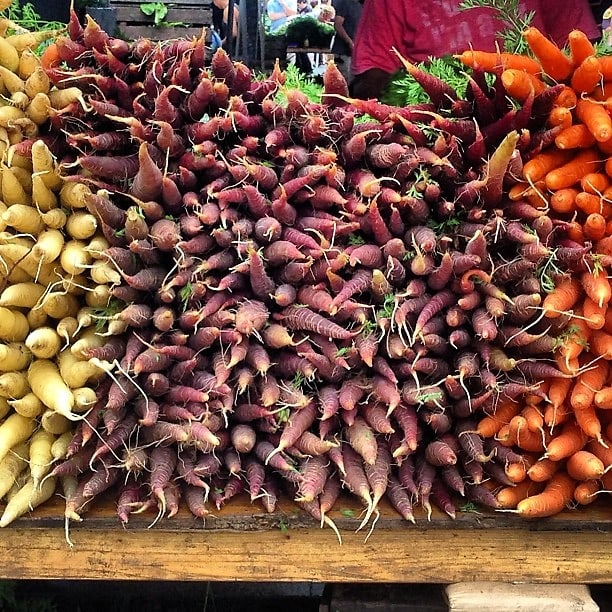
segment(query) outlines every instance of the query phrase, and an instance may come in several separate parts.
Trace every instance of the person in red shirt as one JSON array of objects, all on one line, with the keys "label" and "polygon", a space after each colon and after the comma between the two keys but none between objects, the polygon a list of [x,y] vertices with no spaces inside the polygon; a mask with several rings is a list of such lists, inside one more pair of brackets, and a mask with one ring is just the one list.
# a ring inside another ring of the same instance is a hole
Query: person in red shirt
[{"label": "person in red shirt", "polygon": [[[395,71],[401,68],[400,60],[391,50],[393,46],[408,60],[418,62],[448,54],[460,53],[469,48],[492,51],[502,42],[495,35],[504,26],[497,16],[497,10],[490,8],[459,9],[460,0],[365,0],[361,18],[356,34],[352,60],[352,70],[354,77],[351,89],[353,95],[364,99],[379,97]],[[582,29],[592,40],[599,39],[600,32],[587,0],[520,0],[520,5],[525,13],[534,12],[532,23],[558,44],[564,46],[571,29]]]}]

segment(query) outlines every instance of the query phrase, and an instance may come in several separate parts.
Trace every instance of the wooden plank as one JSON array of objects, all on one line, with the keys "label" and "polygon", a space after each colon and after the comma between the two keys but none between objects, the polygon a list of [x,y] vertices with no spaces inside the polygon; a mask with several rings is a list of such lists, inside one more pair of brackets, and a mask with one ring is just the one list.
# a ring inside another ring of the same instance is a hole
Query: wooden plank
[{"label": "wooden plank", "polygon": [[[179,8],[171,8],[164,19],[165,22],[176,22],[188,24],[212,24],[212,11],[208,8],[181,7]],[[148,16],[143,13],[138,6],[121,6],[117,8],[117,22],[135,22],[141,24],[154,24],[154,20],[153,16]]]},{"label": "wooden plank", "polygon": [[[169,8],[169,9],[174,8],[188,6],[200,8],[206,7],[212,10],[212,0],[176,0],[178,1],[167,3]],[[141,2],[133,0],[110,0],[110,7],[117,7],[130,6],[138,8],[140,6]]]},{"label": "wooden plank", "polygon": [[331,515],[341,530],[343,541],[341,547],[330,529],[322,529],[292,503],[284,500],[275,514],[267,514],[241,497],[202,522],[184,510],[150,528],[155,513],[133,516],[125,529],[119,526],[112,499],[98,505],[85,514],[83,522],[70,525],[71,549],[65,541],[61,502],[57,500],[36,510],[30,517],[20,519],[0,532],[0,578],[29,578],[72,579],[167,580],[315,581],[341,583],[445,583],[481,580],[511,582],[612,583],[612,519],[609,505],[589,508],[588,512],[569,511],[547,520],[527,521],[509,515],[460,513],[454,522],[435,512],[430,522],[419,512],[416,527],[404,521],[385,504],[381,505],[381,517],[367,542],[365,532],[355,532],[361,507],[352,500],[342,498]]},{"label": "wooden plank", "polygon": [[313,54],[322,53],[330,53],[330,47],[326,48],[304,47],[297,47],[287,46],[287,53],[315,53]]},{"label": "wooden plank", "polygon": [[482,530],[476,534],[468,530],[449,529],[444,531],[416,528],[401,531],[376,529],[366,544],[363,533],[346,532],[341,547],[330,531],[316,528],[243,532],[224,530],[173,531],[166,528],[97,530],[90,523],[72,529],[73,549],[67,546],[61,528],[30,529],[17,527],[4,529],[0,540],[1,578],[106,579],[130,580],[277,581],[432,583],[484,580],[579,583],[604,583],[612,581],[612,534],[586,533],[533,532],[528,539],[520,530]]},{"label": "wooden plank", "polygon": [[[415,508],[416,526],[426,525],[428,529],[444,532],[448,529],[475,531],[505,529],[521,531],[528,538],[531,533],[540,531],[581,533],[586,532],[612,533],[612,507],[603,500],[586,507],[565,511],[548,519],[526,520],[508,513],[458,511],[456,519],[452,520],[434,507],[429,522],[421,508]],[[260,531],[278,529],[281,523],[291,529],[310,528],[313,524],[312,519],[291,501],[284,498],[280,500],[274,513],[266,513],[259,505],[250,503],[247,496],[238,496],[219,511],[211,507],[204,527],[208,530]],[[46,528],[64,529],[62,500],[57,496],[34,512],[16,522],[18,526],[31,529]],[[115,511],[116,495],[110,494],[83,513],[84,521],[77,528],[92,522],[96,529],[111,531],[119,527]],[[341,496],[330,515],[342,531],[352,531],[359,525],[362,508],[352,497]],[[379,506],[380,515],[375,530],[394,531],[408,534],[413,527],[401,518],[383,499]],[[171,519],[161,521],[156,525],[178,531],[201,530],[201,522],[194,518],[183,504],[177,515]],[[153,510],[147,513],[131,515],[129,528],[146,529],[156,516]]]},{"label": "wooden plank", "polygon": [[118,23],[118,28],[122,36],[129,40],[135,40],[142,37],[150,38],[157,41],[168,40],[176,38],[190,38],[194,37],[199,38],[202,32],[202,27],[187,28],[183,27],[153,27],[149,25],[131,25]]}]

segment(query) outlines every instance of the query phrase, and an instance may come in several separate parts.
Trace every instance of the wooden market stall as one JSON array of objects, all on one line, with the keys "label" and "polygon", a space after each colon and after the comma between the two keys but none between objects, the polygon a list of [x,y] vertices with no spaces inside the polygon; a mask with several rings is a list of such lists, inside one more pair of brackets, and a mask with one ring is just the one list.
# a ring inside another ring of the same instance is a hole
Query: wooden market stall
[{"label": "wooden market stall", "polygon": [[167,14],[156,24],[155,14],[145,14],[142,9],[144,3],[133,0],[111,0],[110,4],[116,11],[117,27],[122,36],[131,39],[146,37],[156,40],[167,40],[178,36],[185,37],[198,37],[201,33],[203,27],[209,27],[213,24],[212,15],[212,0],[181,0],[167,5]]},{"label": "wooden market stall", "polygon": [[66,541],[60,499],[2,530],[0,540],[0,579],[77,579],[225,581],[364,583],[440,583],[483,581],[604,584],[612,582],[612,524],[609,506],[592,506],[586,510],[567,511],[547,520],[528,521],[506,514],[459,512],[455,521],[435,512],[430,522],[420,513],[415,526],[405,522],[390,508],[381,506],[381,517],[366,542],[367,530],[355,533],[360,509],[350,500],[341,500],[332,514],[343,536],[341,546],[330,528],[322,529],[290,502],[284,501],[275,514],[267,514],[246,500],[234,501],[202,522],[185,511],[151,526],[154,515],[133,516],[125,529],[119,525],[112,503],[99,505],[86,514],[82,523],[70,525],[71,548]]}]

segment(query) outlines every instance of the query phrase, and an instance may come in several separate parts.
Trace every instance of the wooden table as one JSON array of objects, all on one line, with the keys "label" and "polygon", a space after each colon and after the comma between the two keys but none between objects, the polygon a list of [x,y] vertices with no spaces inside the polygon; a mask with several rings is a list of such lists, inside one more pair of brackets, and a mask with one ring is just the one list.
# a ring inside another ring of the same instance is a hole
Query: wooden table
[{"label": "wooden table", "polygon": [[331,54],[330,48],[324,48],[302,47],[287,47],[287,53],[302,53],[325,54]]},{"label": "wooden table", "polygon": [[332,55],[330,48],[301,47],[287,47],[287,54],[289,58],[295,58],[295,54],[304,53],[313,55],[312,69],[314,71],[325,63],[325,57]]},{"label": "wooden table", "polygon": [[430,522],[418,514],[416,526],[405,522],[387,506],[381,506],[381,516],[368,541],[364,531],[355,533],[360,508],[350,500],[342,500],[331,515],[342,531],[342,546],[329,528],[322,529],[290,502],[284,502],[275,514],[268,515],[245,499],[232,502],[202,522],[185,511],[148,529],[154,516],[133,516],[127,528],[122,528],[113,514],[113,503],[99,504],[84,515],[84,522],[70,525],[71,549],[65,541],[61,501],[48,504],[0,531],[0,579],[76,579],[228,581],[362,583],[446,583],[462,581],[521,581],[545,583],[612,583],[612,512],[609,505],[567,512],[547,520],[527,521],[508,514],[460,513],[454,522],[435,512]]}]

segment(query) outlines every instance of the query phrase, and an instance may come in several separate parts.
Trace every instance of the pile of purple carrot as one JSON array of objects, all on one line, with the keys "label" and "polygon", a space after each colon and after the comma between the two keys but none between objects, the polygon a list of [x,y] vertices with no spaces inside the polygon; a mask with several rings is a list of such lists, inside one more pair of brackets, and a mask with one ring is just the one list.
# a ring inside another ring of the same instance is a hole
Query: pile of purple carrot
[{"label": "pile of purple carrot", "polygon": [[521,175],[521,166],[552,138],[542,124],[557,92],[554,86],[518,107],[512,105],[499,78],[491,85],[473,69],[465,100],[434,76],[412,70],[432,102],[402,108],[350,98],[346,83],[332,62],[325,71],[323,101],[312,102],[300,91],[286,88],[278,66],[263,80],[219,49],[211,55],[204,39],[127,43],[111,37],[90,20],[83,29],[73,17],[68,35],[54,43],[58,60],[45,67],[57,87],[80,87],[84,98],[54,115],[47,140],[63,160],[67,180],[86,181],[95,192],[87,200],[109,246],[101,256],[115,271],[108,311],[97,315],[101,330],[120,322],[105,343],[87,356],[114,365],[97,389],[98,403],[78,425],[68,457],[51,474],[77,476],[77,485],[67,497],[67,517],[76,518],[107,488],[116,491],[120,521],[146,509],[169,518],[184,504],[197,517],[205,517],[242,493],[272,513],[280,496],[287,496],[315,518],[336,529],[328,515],[343,489],[364,503],[363,527],[376,518],[383,497],[409,522],[418,504],[430,515],[433,504],[454,518],[457,498],[495,508],[494,488],[508,484],[504,463],[518,460],[516,451],[475,433],[478,420],[500,403],[538,392],[539,380],[559,374],[550,358],[564,318],[541,321],[542,282],[577,265],[583,252],[563,242],[563,227],[526,200],[508,200],[507,191]]}]

